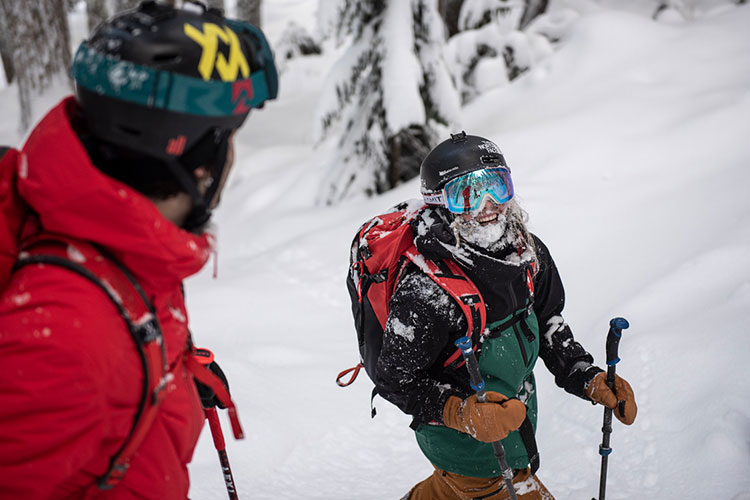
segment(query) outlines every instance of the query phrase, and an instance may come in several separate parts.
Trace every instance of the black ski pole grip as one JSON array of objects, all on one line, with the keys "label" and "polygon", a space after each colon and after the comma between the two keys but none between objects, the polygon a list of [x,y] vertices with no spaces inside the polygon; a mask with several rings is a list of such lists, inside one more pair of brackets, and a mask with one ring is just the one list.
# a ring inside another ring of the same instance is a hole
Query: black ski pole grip
[{"label": "black ski pole grip", "polygon": [[618,317],[611,320],[606,342],[606,362],[608,366],[615,366],[620,360],[618,353],[619,344],[622,334],[622,330],[629,328],[629,322],[624,318]]}]

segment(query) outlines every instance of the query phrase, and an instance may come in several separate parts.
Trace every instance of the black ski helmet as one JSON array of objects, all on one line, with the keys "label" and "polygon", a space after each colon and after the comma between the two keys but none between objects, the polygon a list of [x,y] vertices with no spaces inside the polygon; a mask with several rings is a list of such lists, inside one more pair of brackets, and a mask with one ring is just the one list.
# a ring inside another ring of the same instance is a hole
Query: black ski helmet
[{"label": "black ski helmet", "polygon": [[458,134],[451,134],[451,138],[437,145],[423,160],[420,168],[421,192],[424,195],[436,194],[442,190],[446,183],[452,179],[477,170],[501,166],[509,169],[500,148],[493,142],[483,137],[468,135],[463,131]]},{"label": "black ski helmet", "polygon": [[218,180],[226,162],[227,142],[232,131],[240,127],[251,109],[262,107],[265,101],[276,97],[278,88],[277,75],[270,47],[262,32],[251,24],[225,19],[220,10],[207,8],[198,2],[193,11],[151,1],[144,1],[135,9],[120,13],[101,24],[90,38],[81,44],[74,58],[71,71],[75,84],[75,94],[89,133],[98,141],[154,158],[166,165],[181,186],[193,199],[193,211],[186,226],[197,227],[210,218],[209,204],[219,183],[215,181],[208,193],[200,196],[191,171],[200,166],[211,167],[213,179]]}]

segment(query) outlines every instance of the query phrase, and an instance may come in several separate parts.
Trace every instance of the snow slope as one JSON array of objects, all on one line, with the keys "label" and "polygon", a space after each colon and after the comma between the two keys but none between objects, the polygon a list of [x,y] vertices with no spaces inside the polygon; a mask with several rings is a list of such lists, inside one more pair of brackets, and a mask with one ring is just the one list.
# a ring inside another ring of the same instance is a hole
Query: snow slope
[{"label": "snow slope", "polygon": [[[746,193],[750,160],[750,6],[706,8],[687,23],[672,14],[655,23],[645,8],[613,8],[616,2],[562,1],[558,19],[572,19],[556,54],[509,87],[486,93],[463,110],[463,129],[496,140],[512,166],[517,193],[531,216],[530,226],[551,248],[567,289],[566,318],[576,336],[602,365],[607,324],[612,316],[624,316],[632,323],[621,342],[619,372],[634,385],[640,416],[631,428],[614,423],[607,497],[612,500],[632,498],[750,500],[750,370],[747,366],[750,301],[750,197]],[[213,348],[229,378],[248,438],[238,442],[228,439],[228,450],[241,499],[377,500],[398,498],[431,471],[408,428],[409,418],[381,399],[376,399],[377,418],[369,419],[370,384],[365,375],[347,390],[334,385],[336,373],[357,361],[356,341],[344,283],[350,239],[361,222],[401,200],[418,196],[418,183],[410,182],[380,197],[329,207],[315,206],[316,190],[327,168],[326,150],[314,149],[310,135],[318,92],[333,59],[321,55],[290,62],[282,77],[280,99],[251,116],[238,138],[238,161],[216,217],[219,228],[219,278],[213,281],[209,268],[186,285],[196,343]],[[537,372],[540,394],[539,445],[543,461],[539,475],[558,500],[589,499],[598,492],[602,410],[561,391],[540,362]],[[216,454],[206,429],[191,464],[193,499],[226,499]],[[263,3],[272,41],[288,17],[310,27],[314,0],[276,0]],[[19,142],[14,130],[15,87],[0,89],[0,143]]]}]

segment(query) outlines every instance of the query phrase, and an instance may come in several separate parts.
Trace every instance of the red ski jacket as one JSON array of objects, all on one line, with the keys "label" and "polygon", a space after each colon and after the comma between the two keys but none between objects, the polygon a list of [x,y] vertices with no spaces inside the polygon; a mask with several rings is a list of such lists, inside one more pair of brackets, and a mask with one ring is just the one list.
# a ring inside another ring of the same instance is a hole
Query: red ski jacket
[{"label": "red ski jacket", "polygon": [[[193,379],[184,364],[188,339],[187,315],[181,287],[182,280],[200,270],[211,253],[211,237],[185,232],[164,218],[147,198],[95,169],[69,123],[77,105],[69,97],[52,110],[34,130],[17,159],[16,175],[0,183],[0,208],[4,210],[10,194],[18,193],[31,209],[20,241],[0,241],[4,252],[23,243],[25,236],[49,234],[96,244],[105,249],[130,270],[153,303],[162,328],[169,367],[175,374],[156,418],[123,480],[111,490],[99,490],[94,481],[108,470],[109,461],[129,435],[143,387],[143,369],[133,340],[114,304],[92,282],[56,266],[26,266],[11,274],[4,270],[0,283],[7,283],[0,298],[0,497],[21,499],[186,499],[189,485],[187,468],[205,418]],[[0,231],[0,239],[9,239],[6,231]]]}]

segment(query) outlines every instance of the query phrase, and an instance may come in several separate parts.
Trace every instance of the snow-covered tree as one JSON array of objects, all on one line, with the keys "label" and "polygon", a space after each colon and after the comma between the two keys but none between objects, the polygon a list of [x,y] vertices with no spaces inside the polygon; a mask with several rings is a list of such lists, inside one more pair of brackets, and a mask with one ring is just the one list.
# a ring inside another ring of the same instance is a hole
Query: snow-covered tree
[{"label": "snow-covered tree", "polygon": [[351,196],[380,193],[417,174],[420,161],[438,139],[446,135],[448,128],[457,124],[460,107],[459,99],[443,57],[445,30],[434,0],[376,0],[365,2],[354,0],[322,0],[319,12],[320,30],[332,29],[339,43],[348,42],[348,47],[332,69],[324,88],[318,110],[317,138],[337,140],[336,156],[321,189],[319,201],[330,204]]},{"label": "snow-covered tree", "polygon": [[237,0],[236,8],[237,18],[249,22],[254,25],[260,27],[261,25],[261,0]]},{"label": "snow-covered tree", "polygon": [[547,0],[464,0],[458,19],[458,28],[460,32],[451,38],[448,44],[447,56],[464,103],[488,88],[506,84],[530,68],[536,61],[550,53],[552,49],[550,40],[545,36],[528,28],[531,21],[541,15],[547,9]]},{"label": "snow-covered tree", "polygon": [[225,10],[225,5],[224,0],[202,0],[206,5],[207,7],[211,8],[215,8],[219,9],[223,11]]},{"label": "snow-covered tree", "polygon": [[304,27],[293,21],[290,21],[277,42],[274,45],[275,62],[279,72],[284,72],[286,68],[286,62],[297,57],[312,55],[318,55],[322,53],[322,49],[320,44]]},{"label": "snow-covered tree", "polygon": [[36,0],[28,2],[20,2],[13,0],[0,0],[0,13],[4,16],[8,40],[12,41],[11,53],[18,87],[20,107],[20,128],[24,131],[29,128],[33,113],[34,98],[47,90],[57,81],[71,85],[66,73],[71,61],[69,30],[64,0]]}]

